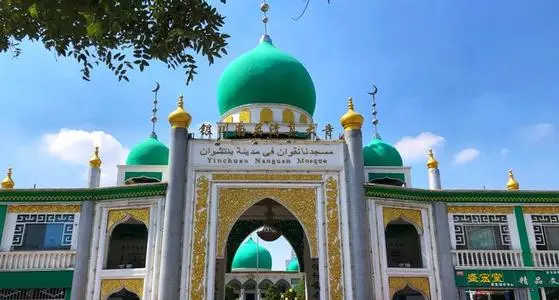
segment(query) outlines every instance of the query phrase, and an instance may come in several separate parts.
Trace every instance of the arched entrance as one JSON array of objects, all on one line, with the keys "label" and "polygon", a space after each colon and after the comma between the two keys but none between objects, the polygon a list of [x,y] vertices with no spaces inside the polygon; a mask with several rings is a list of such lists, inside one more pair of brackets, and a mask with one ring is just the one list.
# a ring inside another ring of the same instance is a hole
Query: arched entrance
[{"label": "arched entrance", "polygon": [[422,255],[422,249],[421,245],[420,234],[414,225],[401,219],[393,220],[386,226],[385,233],[385,237],[387,261],[387,266],[394,268],[423,268]]},{"label": "arched entrance", "polygon": [[123,289],[119,291],[110,295],[107,300],[140,300],[140,298],[136,294],[129,291],[125,289]]},{"label": "arched entrance", "polygon": [[392,299],[393,300],[424,300],[426,299],[423,294],[419,291],[411,288],[408,286],[403,289],[396,292]]}]

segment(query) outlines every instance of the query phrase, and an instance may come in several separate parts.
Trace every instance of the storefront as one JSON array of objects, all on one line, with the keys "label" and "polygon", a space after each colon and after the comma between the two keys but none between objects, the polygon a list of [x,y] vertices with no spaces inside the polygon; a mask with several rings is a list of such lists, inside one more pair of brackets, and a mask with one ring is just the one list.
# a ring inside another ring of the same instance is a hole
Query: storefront
[{"label": "storefront", "polygon": [[455,280],[461,294],[461,299],[468,300],[522,300],[526,299],[537,300],[559,300],[559,270],[460,270],[455,271]]}]

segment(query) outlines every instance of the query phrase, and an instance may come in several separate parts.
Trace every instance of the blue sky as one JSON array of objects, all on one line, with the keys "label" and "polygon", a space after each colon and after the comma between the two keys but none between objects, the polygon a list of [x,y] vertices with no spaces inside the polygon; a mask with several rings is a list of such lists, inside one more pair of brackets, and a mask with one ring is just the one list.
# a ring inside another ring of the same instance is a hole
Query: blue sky
[{"label": "blue sky", "polygon": [[[351,1],[333,0],[329,6],[325,0],[313,0],[305,16],[297,22],[292,20],[303,7],[303,1],[277,1],[271,0],[269,31],[277,47],[291,54],[304,63],[313,78],[317,92],[317,107],[314,117],[321,127],[330,122],[340,131],[339,118],[345,111],[347,96],[353,96],[357,109],[369,120],[364,129],[364,141],[368,141],[372,135],[370,120],[370,101],[366,93],[374,83],[380,88],[377,98],[381,133],[384,140],[399,146],[406,164],[412,166],[413,186],[426,188],[425,151],[432,146],[439,160],[444,187],[502,189],[507,179],[506,170],[512,168],[523,189],[559,189],[559,137],[557,115],[559,111],[559,20],[556,16],[559,2],[550,0],[532,2],[520,1]],[[168,70],[163,64],[154,63],[146,72],[131,72],[131,83],[118,82],[112,74],[100,67],[93,71],[91,83],[81,80],[79,65],[72,60],[56,57],[37,44],[24,43],[22,56],[14,61],[9,53],[0,55],[0,84],[2,88],[0,120],[4,142],[0,148],[0,170],[12,165],[17,187],[85,186],[86,166],[93,140],[101,140],[106,184],[114,181],[115,170],[111,167],[123,159],[127,149],[150,134],[151,90],[155,81],[161,82],[159,135],[162,141],[168,142],[168,124],[165,117],[174,108],[178,94],[184,94],[187,108],[194,119],[193,124],[217,120],[216,87],[220,74],[233,59],[256,45],[262,32],[260,1],[246,1],[230,1],[225,5],[215,2],[220,12],[227,16],[225,31],[231,35],[228,48],[229,55],[209,67],[201,57],[199,75],[190,86],[185,86],[185,76],[179,71]]]}]

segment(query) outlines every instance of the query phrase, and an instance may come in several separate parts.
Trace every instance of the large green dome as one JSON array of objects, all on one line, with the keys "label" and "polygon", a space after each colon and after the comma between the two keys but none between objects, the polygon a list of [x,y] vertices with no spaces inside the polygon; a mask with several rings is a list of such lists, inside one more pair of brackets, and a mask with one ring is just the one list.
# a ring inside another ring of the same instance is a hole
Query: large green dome
[{"label": "large green dome", "polygon": [[169,157],[169,149],[155,137],[149,137],[149,138],[134,146],[131,150],[127,157],[126,161],[126,165],[168,165]]},{"label": "large green dome", "polygon": [[395,147],[383,141],[379,138],[374,138],[368,145],[364,147],[363,151],[364,157],[364,166],[403,166],[403,163],[401,155]]},{"label": "large green dome", "polygon": [[239,247],[234,256],[232,263],[232,269],[262,269],[271,270],[272,266],[272,259],[271,255],[267,249],[257,244],[250,238]]},{"label": "large green dome", "polygon": [[304,66],[292,56],[277,49],[272,43],[269,37],[265,36],[257,47],[234,60],[223,73],[218,83],[218,103],[219,111],[222,116],[231,109],[242,105],[259,103],[286,104],[298,107],[312,115],[315,109],[316,97],[313,81]]},{"label": "large green dome", "polygon": [[295,258],[292,258],[288,265],[286,269],[287,272],[299,272],[299,263],[297,257],[293,257]]}]

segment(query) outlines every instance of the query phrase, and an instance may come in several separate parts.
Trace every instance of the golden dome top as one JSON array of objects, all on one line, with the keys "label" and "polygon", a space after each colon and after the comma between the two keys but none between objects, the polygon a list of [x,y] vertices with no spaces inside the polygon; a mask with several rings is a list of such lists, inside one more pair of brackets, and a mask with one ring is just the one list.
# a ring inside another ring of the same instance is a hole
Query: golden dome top
[{"label": "golden dome top", "polygon": [[6,176],[1,182],[0,184],[1,188],[6,189],[13,189],[15,185],[15,184],[11,176],[12,176],[12,168],[8,168]]},{"label": "golden dome top", "polygon": [[344,130],[360,130],[362,127],[364,120],[363,116],[360,114],[354,111],[354,108],[352,99],[351,96],[348,100],[348,111],[340,118],[340,122],[341,124],[344,128]]},{"label": "golden dome top", "polygon": [[179,96],[177,108],[176,110],[169,114],[168,119],[170,123],[173,128],[188,128],[191,123],[192,117],[184,110],[183,105],[184,104],[183,99],[183,95]]},{"label": "golden dome top", "polygon": [[100,147],[96,146],[94,152],[94,153],[89,161],[91,169],[92,168],[100,168],[102,162],[99,156],[99,148]]},{"label": "golden dome top", "polygon": [[509,170],[508,172],[508,176],[509,178],[507,184],[507,189],[510,190],[518,190],[519,188],[519,184],[514,177],[512,170]]},{"label": "golden dome top", "polygon": [[429,169],[437,169],[439,164],[439,163],[434,157],[434,155],[432,149],[429,149],[428,156],[427,164],[426,164]]}]

